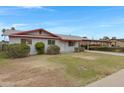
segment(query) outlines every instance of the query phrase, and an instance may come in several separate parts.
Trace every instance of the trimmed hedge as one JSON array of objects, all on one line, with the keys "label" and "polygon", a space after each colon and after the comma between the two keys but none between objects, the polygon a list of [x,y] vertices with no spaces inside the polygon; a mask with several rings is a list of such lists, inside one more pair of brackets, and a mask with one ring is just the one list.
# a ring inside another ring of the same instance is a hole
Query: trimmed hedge
[{"label": "trimmed hedge", "polygon": [[47,50],[47,54],[51,54],[49,55],[56,54],[60,54],[60,47],[56,45],[50,45]]},{"label": "trimmed hedge", "polygon": [[10,57],[13,58],[20,58],[28,56],[30,52],[30,47],[28,45],[22,44],[10,44],[8,45],[7,45],[5,53]]},{"label": "trimmed hedge", "polygon": [[43,42],[37,42],[35,45],[35,49],[37,50],[37,54],[44,54],[44,50],[45,46]]},{"label": "trimmed hedge", "polygon": [[76,47],[74,50],[74,52],[84,52],[85,48],[83,47]]},{"label": "trimmed hedge", "polygon": [[124,48],[118,47],[93,47],[88,49],[93,50],[104,51],[117,52],[124,52]]}]

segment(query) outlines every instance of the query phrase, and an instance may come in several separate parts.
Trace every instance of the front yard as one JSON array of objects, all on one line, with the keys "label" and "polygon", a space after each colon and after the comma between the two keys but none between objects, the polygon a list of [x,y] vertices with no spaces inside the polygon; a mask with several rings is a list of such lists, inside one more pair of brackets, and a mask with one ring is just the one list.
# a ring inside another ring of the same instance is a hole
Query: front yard
[{"label": "front yard", "polygon": [[55,55],[40,55],[32,56],[24,58],[16,59],[8,59],[2,54],[0,54],[0,86],[84,86],[92,82],[102,78],[115,72],[119,70],[124,68],[124,57],[118,56],[107,55],[103,54],[91,53],[83,52],[85,53],[74,53]]}]

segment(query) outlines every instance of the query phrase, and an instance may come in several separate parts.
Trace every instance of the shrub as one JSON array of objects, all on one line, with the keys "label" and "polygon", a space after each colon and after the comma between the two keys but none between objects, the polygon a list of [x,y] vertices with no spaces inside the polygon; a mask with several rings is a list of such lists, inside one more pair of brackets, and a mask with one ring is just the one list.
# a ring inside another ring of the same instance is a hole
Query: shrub
[{"label": "shrub", "polygon": [[56,45],[50,45],[47,50],[47,54],[59,54],[60,52],[60,47]]},{"label": "shrub", "polygon": [[6,51],[7,44],[0,44],[0,52],[5,51]]},{"label": "shrub", "polygon": [[83,47],[79,47],[79,52],[84,52],[85,48]]},{"label": "shrub", "polygon": [[37,50],[37,54],[44,54],[44,50],[45,46],[43,42],[37,42],[35,45],[35,49]]},{"label": "shrub", "polygon": [[76,52],[84,52],[85,48],[83,47],[77,47],[73,50]]},{"label": "shrub", "polygon": [[79,52],[79,48],[77,47],[75,47],[74,50],[74,52]]},{"label": "shrub", "polygon": [[19,58],[28,56],[30,51],[30,47],[28,45],[22,44],[11,44],[7,45],[6,49],[7,47],[6,52],[6,53],[9,57],[14,58]]}]

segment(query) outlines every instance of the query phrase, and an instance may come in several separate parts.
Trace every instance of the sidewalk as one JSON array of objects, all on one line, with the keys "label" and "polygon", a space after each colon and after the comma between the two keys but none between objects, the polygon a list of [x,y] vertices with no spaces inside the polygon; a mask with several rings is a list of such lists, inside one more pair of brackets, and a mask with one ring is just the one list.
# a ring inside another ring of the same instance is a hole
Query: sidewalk
[{"label": "sidewalk", "polygon": [[102,79],[88,85],[85,87],[124,87],[124,69],[116,73],[106,77]]}]

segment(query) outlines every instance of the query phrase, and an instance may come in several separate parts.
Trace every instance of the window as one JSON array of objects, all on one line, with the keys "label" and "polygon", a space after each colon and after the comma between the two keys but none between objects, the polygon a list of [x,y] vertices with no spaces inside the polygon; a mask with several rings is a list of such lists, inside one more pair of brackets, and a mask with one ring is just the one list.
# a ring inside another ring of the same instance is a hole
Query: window
[{"label": "window", "polygon": [[42,34],[42,31],[39,31],[39,34]]},{"label": "window", "polygon": [[48,40],[48,45],[55,45],[55,40]]},{"label": "window", "polygon": [[68,42],[68,46],[74,46],[75,44],[75,42]]},{"label": "window", "polygon": [[21,44],[32,44],[32,40],[30,39],[21,39]]},{"label": "window", "polygon": [[32,44],[32,40],[30,39],[25,40],[27,41],[27,44]]},{"label": "window", "polygon": [[21,39],[21,44],[26,44],[26,39]]}]

